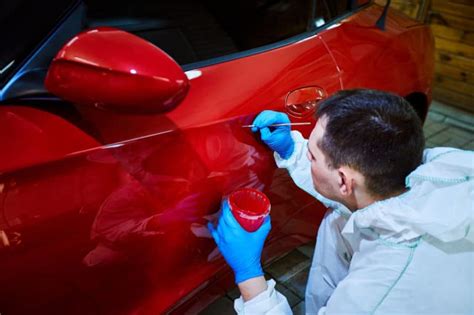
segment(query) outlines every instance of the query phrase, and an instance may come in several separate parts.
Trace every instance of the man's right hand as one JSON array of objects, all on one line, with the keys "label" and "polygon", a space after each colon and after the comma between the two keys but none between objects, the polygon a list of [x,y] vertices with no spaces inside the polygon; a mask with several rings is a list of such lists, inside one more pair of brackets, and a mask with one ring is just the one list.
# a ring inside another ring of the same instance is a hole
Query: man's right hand
[{"label": "man's right hand", "polygon": [[253,132],[260,130],[261,138],[270,148],[278,153],[282,158],[287,159],[293,153],[294,147],[294,142],[291,136],[291,126],[285,126],[269,127],[273,124],[290,123],[290,121],[287,115],[283,113],[269,110],[265,110],[258,115],[253,122],[254,127],[252,129]]}]

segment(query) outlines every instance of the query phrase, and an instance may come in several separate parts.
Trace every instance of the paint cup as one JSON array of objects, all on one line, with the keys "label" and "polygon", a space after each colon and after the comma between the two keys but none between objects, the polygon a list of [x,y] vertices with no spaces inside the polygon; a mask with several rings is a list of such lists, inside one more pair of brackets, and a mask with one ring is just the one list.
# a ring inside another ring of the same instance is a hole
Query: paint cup
[{"label": "paint cup", "polygon": [[258,190],[249,188],[242,188],[231,193],[228,198],[229,206],[232,213],[240,225],[248,232],[254,232],[262,225],[266,217],[269,215],[271,206],[269,199],[266,195]]}]

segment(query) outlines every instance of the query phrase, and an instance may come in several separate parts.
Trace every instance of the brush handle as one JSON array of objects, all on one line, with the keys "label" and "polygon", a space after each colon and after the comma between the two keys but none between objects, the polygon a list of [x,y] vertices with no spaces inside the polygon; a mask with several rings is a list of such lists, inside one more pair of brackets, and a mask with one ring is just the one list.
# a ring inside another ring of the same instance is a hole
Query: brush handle
[{"label": "brush handle", "polygon": [[[296,122],[294,123],[282,123],[269,125],[268,127],[288,126],[299,125],[309,125],[312,123],[310,122]],[[255,126],[256,125],[250,124],[252,125],[242,125],[243,128],[251,128]]]}]

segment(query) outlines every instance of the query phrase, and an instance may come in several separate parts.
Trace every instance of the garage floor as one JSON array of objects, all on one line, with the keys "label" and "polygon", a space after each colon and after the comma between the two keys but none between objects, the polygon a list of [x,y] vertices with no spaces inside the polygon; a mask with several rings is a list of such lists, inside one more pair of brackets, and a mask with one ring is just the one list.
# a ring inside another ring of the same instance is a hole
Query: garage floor
[{"label": "garage floor", "polygon": [[[424,126],[424,129],[427,147],[443,146],[460,148],[468,150],[474,150],[474,114],[470,114],[445,105],[435,101],[433,101],[431,108]],[[295,315],[304,314],[304,296],[305,288],[315,243],[310,243],[296,249],[274,262],[265,269],[267,279],[272,278],[277,281],[277,289],[286,296],[292,308]],[[235,288],[213,303],[205,310],[201,314],[212,315],[235,314],[233,307],[233,300],[239,296],[239,291]]]}]

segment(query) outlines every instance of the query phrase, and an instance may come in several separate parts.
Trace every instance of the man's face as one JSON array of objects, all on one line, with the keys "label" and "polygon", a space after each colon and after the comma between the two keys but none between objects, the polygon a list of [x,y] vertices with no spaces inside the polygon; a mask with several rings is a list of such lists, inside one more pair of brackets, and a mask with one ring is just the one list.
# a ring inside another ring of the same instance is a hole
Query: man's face
[{"label": "man's face", "polygon": [[339,191],[339,174],[337,169],[331,168],[325,155],[321,150],[318,144],[321,142],[325,131],[327,119],[324,116],[318,120],[316,126],[311,133],[308,143],[308,151],[307,156],[311,163],[311,172],[314,188],[325,197],[333,200],[340,201],[341,197]]}]

